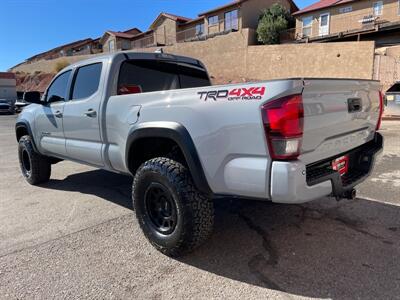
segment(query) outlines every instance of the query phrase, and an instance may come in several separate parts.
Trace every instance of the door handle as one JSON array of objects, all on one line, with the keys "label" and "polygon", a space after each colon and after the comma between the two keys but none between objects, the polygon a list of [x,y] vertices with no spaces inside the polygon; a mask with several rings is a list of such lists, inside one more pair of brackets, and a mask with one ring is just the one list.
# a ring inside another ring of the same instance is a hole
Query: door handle
[{"label": "door handle", "polygon": [[91,109],[88,110],[88,111],[84,113],[85,116],[90,117],[95,117],[97,116],[97,112],[95,110]]},{"label": "door handle", "polygon": [[64,117],[63,116],[62,112],[60,111],[56,111],[54,115],[56,116],[54,117],[60,118]]}]

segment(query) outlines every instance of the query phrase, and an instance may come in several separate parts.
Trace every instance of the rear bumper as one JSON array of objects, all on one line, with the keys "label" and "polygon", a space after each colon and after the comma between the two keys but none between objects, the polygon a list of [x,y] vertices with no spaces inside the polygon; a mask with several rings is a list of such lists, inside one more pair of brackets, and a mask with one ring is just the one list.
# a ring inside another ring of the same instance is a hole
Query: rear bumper
[{"label": "rear bumper", "polygon": [[[340,198],[347,192],[352,190],[356,186],[366,179],[370,174],[373,168],[376,156],[383,149],[383,137],[377,132],[373,140],[357,148],[350,151],[328,159],[307,166],[298,161],[294,162],[286,162],[276,161],[272,163],[271,184],[271,201],[278,203],[304,203],[326,196],[331,195]],[[350,155],[349,173],[342,177],[338,172],[334,171],[329,167],[332,160],[346,154]]]}]

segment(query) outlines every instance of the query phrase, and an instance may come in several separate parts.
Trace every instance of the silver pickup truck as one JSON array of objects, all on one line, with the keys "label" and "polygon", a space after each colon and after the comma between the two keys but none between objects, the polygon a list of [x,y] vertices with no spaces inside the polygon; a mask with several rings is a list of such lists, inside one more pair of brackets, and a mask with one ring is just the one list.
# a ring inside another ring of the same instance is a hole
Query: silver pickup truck
[{"label": "silver pickup truck", "polygon": [[308,79],[299,78],[217,86],[211,86],[209,76],[203,64],[195,59],[160,53],[123,52],[89,59],[67,67],[56,76],[41,99],[29,99],[34,103],[23,110],[16,123],[16,136],[19,143],[19,157],[22,174],[31,185],[49,181],[52,164],[65,159],[133,176],[132,198],[137,219],[148,240],[160,251],[173,257],[189,252],[203,242],[211,233],[213,225],[213,203],[222,197],[238,197],[283,203],[302,203],[330,195],[339,198],[355,198],[354,187],[366,178],[371,171],[376,154],[382,149],[383,139],[377,131],[380,126],[383,104],[378,82],[362,80]]}]

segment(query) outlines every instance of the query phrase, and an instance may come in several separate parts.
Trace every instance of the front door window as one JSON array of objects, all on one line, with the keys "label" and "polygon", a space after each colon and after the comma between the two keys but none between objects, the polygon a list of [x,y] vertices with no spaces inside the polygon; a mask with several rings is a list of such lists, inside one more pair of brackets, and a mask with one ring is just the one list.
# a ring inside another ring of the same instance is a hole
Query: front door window
[{"label": "front door window", "polygon": [[382,15],[383,7],[383,3],[382,1],[378,1],[374,3],[373,6],[374,15],[377,16],[378,16]]},{"label": "front door window", "polygon": [[328,35],[329,33],[329,23],[330,15],[328,14],[324,14],[320,15],[320,31],[319,29],[320,36]]},{"label": "front door window", "polygon": [[311,16],[307,17],[304,17],[302,20],[302,31],[303,37],[311,37],[312,33],[312,27],[313,17]]}]

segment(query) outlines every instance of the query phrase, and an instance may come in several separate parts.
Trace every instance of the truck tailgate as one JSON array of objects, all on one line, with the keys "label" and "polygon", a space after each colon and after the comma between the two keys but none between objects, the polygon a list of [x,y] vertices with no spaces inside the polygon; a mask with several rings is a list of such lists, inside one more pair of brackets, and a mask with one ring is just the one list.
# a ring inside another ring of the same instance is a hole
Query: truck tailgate
[{"label": "truck tailgate", "polygon": [[373,139],[380,112],[379,84],[375,81],[357,80],[337,80],[333,79],[329,80],[305,79],[304,82],[303,99],[304,111],[304,129],[301,155],[299,159],[306,164],[312,163],[335,156],[355,148]]}]

